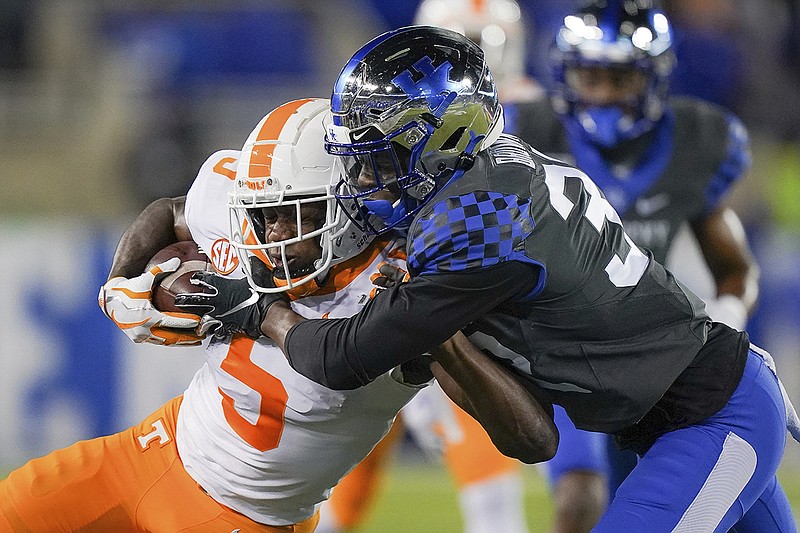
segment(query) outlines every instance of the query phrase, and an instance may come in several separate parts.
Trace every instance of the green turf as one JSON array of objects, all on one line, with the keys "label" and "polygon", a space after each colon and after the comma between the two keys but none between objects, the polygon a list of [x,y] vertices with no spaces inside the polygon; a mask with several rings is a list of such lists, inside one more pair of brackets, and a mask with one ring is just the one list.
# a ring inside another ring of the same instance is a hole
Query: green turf
[{"label": "green turf", "polygon": [[[429,463],[405,462],[395,462],[390,469],[379,498],[363,526],[358,529],[358,533],[458,532],[463,530],[458,507],[455,485],[443,467]],[[525,468],[526,496],[526,506],[531,532],[547,531],[551,521],[551,513],[546,487],[536,468]]]},{"label": "green turf", "polygon": [[[395,462],[391,468],[381,494],[363,526],[358,529],[357,533],[423,533],[434,532],[457,533],[463,530],[459,513],[454,485],[443,467],[427,463],[411,463]],[[536,468],[527,466],[524,470],[526,490],[526,512],[531,533],[548,532],[552,519],[552,510],[546,484]],[[800,465],[792,468],[784,467],[779,473],[779,477],[792,505],[795,517],[800,519]]]}]

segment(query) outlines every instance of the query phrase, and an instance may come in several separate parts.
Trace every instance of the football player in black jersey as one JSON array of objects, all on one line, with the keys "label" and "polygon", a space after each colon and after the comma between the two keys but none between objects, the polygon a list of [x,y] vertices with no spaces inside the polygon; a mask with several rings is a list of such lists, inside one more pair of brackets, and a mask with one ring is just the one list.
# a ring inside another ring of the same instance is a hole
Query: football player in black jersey
[{"label": "football player in black jersey", "polygon": [[[749,167],[750,155],[746,129],[735,115],[719,107],[694,98],[667,97],[669,77],[675,61],[668,20],[661,11],[629,0],[591,0],[566,18],[557,35],[552,56],[556,84],[551,94],[529,102],[504,106],[507,132],[514,133],[536,149],[577,166],[589,174],[622,219],[627,232],[638,245],[650,250],[657,261],[667,266],[679,279],[705,300],[707,313],[715,320],[742,330],[757,298],[759,273],[737,215],[723,204],[724,196]],[[619,452],[609,440],[611,495],[636,463],[636,454]],[[586,455],[580,448],[573,454],[564,446],[549,464],[557,471]],[[648,33],[662,36],[651,46],[637,48],[635,40]],[[559,427],[567,423],[559,418],[563,411],[555,411]],[[707,281],[709,270],[714,279],[713,288]]]},{"label": "football player in black jersey", "polygon": [[[402,411],[399,426],[405,428],[421,448],[445,466],[456,488],[464,533],[529,533],[525,504],[525,489],[523,464],[499,453],[476,421],[458,409],[435,387],[430,387],[416,396]],[[414,24],[444,27],[463,34],[480,46],[498,89],[498,96],[503,108],[507,131],[517,103],[537,100],[546,94],[541,86],[525,74],[526,41],[533,29],[515,0],[423,0],[417,8]],[[554,406],[556,423],[560,436],[558,453],[541,468],[550,488],[552,517],[549,533],[588,533],[603,513],[608,503],[606,434],[577,430],[560,406]],[[346,477],[323,507],[317,531],[321,533],[343,533],[357,530],[364,521],[381,487],[380,479],[388,469],[390,457],[400,439],[396,438],[391,445],[386,438],[371,454],[369,458]]]},{"label": "football player in black jersey", "polygon": [[[521,380],[536,384],[542,401],[561,405],[578,428],[613,434],[620,446],[634,450],[641,458],[594,530],[599,532],[658,531],[795,531],[789,503],[775,476],[785,445],[787,422],[796,429],[796,415],[781,388],[768,354],[749,343],[747,334],[710,320],[701,301],[624,232],[619,216],[594,183],[583,171],[537,152],[518,138],[502,134],[502,115],[493,81],[479,47],[458,33],[434,27],[414,26],[383,33],[362,47],[344,67],[334,87],[326,147],[342,159],[342,177],[335,190],[341,207],[363,230],[376,234],[397,231],[406,233],[410,281],[381,292],[356,315],[348,319],[306,320],[270,294],[237,300],[230,285],[220,295],[185,295],[175,300],[211,308],[209,315],[229,326],[233,315],[245,331],[254,325],[281,345],[291,366],[310,379],[335,389],[355,389],[400,363],[425,352],[462,329],[479,348],[511,368]],[[637,46],[662,46],[662,34],[637,35]],[[748,519],[751,508],[765,509],[758,521]]]}]

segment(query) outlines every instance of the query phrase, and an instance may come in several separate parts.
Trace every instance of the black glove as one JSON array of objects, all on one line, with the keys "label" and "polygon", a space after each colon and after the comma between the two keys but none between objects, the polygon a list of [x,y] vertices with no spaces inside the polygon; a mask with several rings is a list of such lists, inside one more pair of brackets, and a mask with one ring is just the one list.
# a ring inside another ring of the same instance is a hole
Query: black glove
[{"label": "black glove", "polygon": [[374,286],[370,293],[369,297],[374,298],[379,292],[403,283],[409,281],[410,277],[407,271],[401,268],[386,262],[382,262],[378,267],[378,273],[373,274],[370,278]]},{"label": "black glove", "polygon": [[[218,337],[224,337],[241,331],[253,339],[261,336],[261,325],[268,309],[274,302],[285,299],[283,293],[260,293],[251,288],[246,278],[238,279],[229,279],[210,272],[200,271],[192,276],[191,283],[203,286],[205,293],[184,293],[175,296],[175,304],[186,312],[208,317],[218,323],[213,334]],[[254,276],[258,276],[263,280],[271,280],[271,274],[258,259],[252,261]],[[265,283],[261,286],[269,286]]]}]

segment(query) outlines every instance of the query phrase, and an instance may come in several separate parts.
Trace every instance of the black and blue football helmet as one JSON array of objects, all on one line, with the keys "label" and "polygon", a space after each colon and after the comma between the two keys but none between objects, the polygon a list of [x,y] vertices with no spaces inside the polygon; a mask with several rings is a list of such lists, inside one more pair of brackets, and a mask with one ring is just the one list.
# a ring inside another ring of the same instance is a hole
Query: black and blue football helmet
[{"label": "black and blue football helmet", "polygon": [[384,33],[364,45],[347,63],[336,81],[331,98],[331,117],[326,129],[326,148],[343,166],[335,192],[341,207],[357,226],[371,234],[382,234],[394,228],[402,230],[425,203],[450,179],[455,179],[469,167],[475,154],[496,140],[503,128],[502,112],[493,78],[487,67],[482,50],[466,37],[454,31],[432,26],[410,26]]},{"label": "black and blue football helmet", "polygon": [[[613,147],[626,140],[638,137],[653,128],[664,114],[669,85],[669,77],[674,66],[673,35],[668,19],[652,0],[590,0],[572,14],[566,16],[557,34],[551,56],[554,75],[553,103],[556,111],[576,121],[592,143],[607,148]],[[595,68],[619,72],[634,72],[642,73],[644,81],[640,90],[623,104],[600,105],[586,100],[571,81],[570,75],[578,70]]]}]

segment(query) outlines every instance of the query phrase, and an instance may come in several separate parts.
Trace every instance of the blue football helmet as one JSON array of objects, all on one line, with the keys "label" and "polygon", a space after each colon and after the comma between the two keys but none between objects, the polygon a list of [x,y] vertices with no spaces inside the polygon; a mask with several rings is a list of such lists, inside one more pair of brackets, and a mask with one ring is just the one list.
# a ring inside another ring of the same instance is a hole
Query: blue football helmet
[{"label": "blue football helmet", "polygon": [[[655,7],[652,0],[592,0],[573,14],[567,16],[557,34],[552,53],[552,63],[555,81],[553,100],[556,111],[576,121],[591,142],[602,147],[613,147],[626,140],[635,138],[652,129],[664,114],[670,76],[675,60],[672,50],[673,38],[669,22],[664,13]],[[619,93],[616,101],[600,101],[587,95],[587,87],[596,82],[598,74],[605,76]]]},{"label": "blue football helmet", "polygon": [[343,175],[334,190],[341,208],[364,232],[380,235],[393,228],[404,229],[419,210],[447,180],[457,177],[472,164],[473,155],[496,140],[502,130],[502,113],[494,81],[486,65],[483,52],[476,44],[457,32],[432,26],[412,26],[384,33],[363,46],[347,63],[336,81],[331,98],[331,120],[326,129],[326,150],[339,157]]}]

